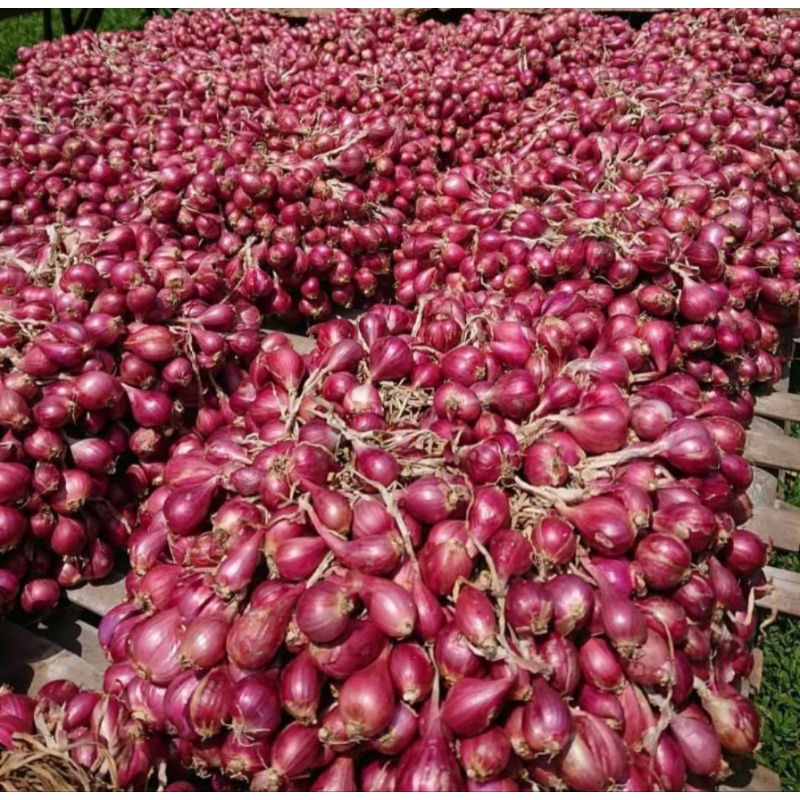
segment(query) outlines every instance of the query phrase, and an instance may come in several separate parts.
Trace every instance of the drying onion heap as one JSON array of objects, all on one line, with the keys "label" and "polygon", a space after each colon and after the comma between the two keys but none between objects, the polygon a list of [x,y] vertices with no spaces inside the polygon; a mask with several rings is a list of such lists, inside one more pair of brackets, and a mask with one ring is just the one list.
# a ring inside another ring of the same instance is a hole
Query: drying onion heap
[{"label": "drying onion heap", "polygon": [[[616,290],[609,309],[621,316],[604,347],[623,355],[636,370],[650,350],[630,336],[640,315],[671,322],[659,366],[682,370],[707,385],[735,388],[779,379],[781,365],[772,357],[782,328],[795,317],[798,301],[797,181],[800,176],[797,122],[787,109],[763,103],[752,85],[713,79],[691,61],[638,51],[641,72],[630,71],[630,52],[605,64],[566,72],[521,103],[514,124],[508,130],[496,129],[497,139],[488,157],[448,170],[436,186],[419,197],[417,218],[406,226],[401,255],[394,267],[398,300],[413,307],[419,296],[441,287],[464,292],[488,287],[512,296],[538,285],[558,291],[561,281],[588,280]],[[598,339],[597,321],[576,307],[574,321],[590,346]]]},{"label": "drying onion heap", "polygon": [[[586,27],[580,47],[588,50],[614,37],[621,48],[633,32],[624,22],[574,13],[537,20],[521,15],[481,15],[456,26],[416,22],[386,10],[315,18],[299,29],[262,11],[206,12],[150,22],[146,34],[79,35],[21,50],[15,81],[3,81],[0,197],[1,243],[36,268],[49,241],[48,225],[79,227],[91,240],[100,232],[142,222],[190,275],[203,263],[259,301],[268,314],[290,321],[328,317],[334,308],[348,308],[391,296],[391,258],[423,187],[432,188],[443,164],[470,157],[479,122],[527,96],[542,81],[548,59]],[[381,65],[376,73],[351,68],[356,58]],[[160,300],[141,292],[141,314]]]},{"label": "drying onion heap", "polygon": [[[101,694],[60,681],[34,701],[0,694],[0,745],[35,727],[66,743],[76,763],[121,787],[141,787],[166,773],[170,788],[351,790],[706,789],[758,744],[758,716],[746,693],[768,547],[747,528],[752,467],[742,455],[756,390],[781,376],[781,329],[796,323],[800,293],[798,236],[800,20],[765,11],[710,10],[655,15],[639,32],[620,19],[570,10],[535,16],[477,11],[450,25],[377,11],[338,11],[296,27],[261,11],[201,11],[151,21],[142,33],[79,34],[21,50],[14,80],[0,82],[0,609],[36,618],[55,607],[62,588],[106,576],[125,554],[127,598],[101,621],[98,638],[110,661]],[[273,320],[314,323],[315,350],[301,355],[286,335],[265,330]],[[350,307],[367,311],[349,320],[331,316]]]},{"label": "drying onion heap", "polygon": [[[190,791],[195,788],[191,783],[177,781],[166,783],[154,774],[152,767],[166,756],[167,741],[143,730],[141,723],[131,718],[130,711],[119,699],[99,691],[83,690],[71,680],[57,679],[42,685],[34,698],[13,692],[8,686],[0,686],[0,746],[5,750],[19,750],[23,756],[29,752],[35,736],[40,744],[36,752],[40,758],[52,758],[57,764],[67,755],[99,788],[119,790],[134,787],[156,786],[164,791]],[[19,765],[5,770],[4,778],[7,786],[15,786]]]},{"label": "drying onion heap", "polygon": [[[29,619],[51,611],[64,588],[108,575],[117,552],[125,549],[138,504],[160,477],[169,443],[191,425],[241,413],[226,402],[258,346],[265,317],[289,321],[329,316],[332,309],[390,297],[392,257],[422,186],[433,187],[438,169],[471,143],[477,121],[531,92],[560,43],[573,42],[579,25],[593,29],[580,46],[590,49],[614,37],[621,48],[633,33],[623,22],[574,13],[537,20],[517,15],[496,20],[484,14],[457,27],[397,19],[386,11],[315,19],[301,30],[263,12],[204,13],[151,22],[145,34],[78,35],[20,51],[15,81],[3,81],[0,103],[0,339],[4,363],[0,402],[0,611],[20,609]],[[368,75],[341,76],[356,43],[345,35],[333,53],[328,45],[352,25],[388,65],[379,88]],[[528,69],[511,60],[502,32],[525,48]],[[465,38],[480,48],[473,59],[439,44]],[[410,73],[416,75],[415,101],[427,104],[423,115],[407,103],[403,89]],[[430,77],[434,61],[443,78]],[[227,54],[221,64],[213,50]]]},{"label": "drying onion heap", "polygon": [[[439,288],[460,292],[489,287],[513,296],[536,285],[571,303],[573,281],[592,281],[617,319],[600,334],[602,320],[578,301],[568,316],[581,341],[581,355],[619,352],[634,371],[653,363],[652,376],[681,369],[707,387],[736,391],[777,379],[779,329],[793,320],[798,299],[795,189],[798,174],[794,58],[797,21],[736,11],[698,13],[689,48],[683,15],[656,16],[638,35],[621,20],[570,11],[542,16],[469,14],[456,26],[396,18],[386,11],[315,18],[299,29],[257,11],[230,18],[214,12],[154,21],[144,34],[80,35],[21,51],[17,74],[0,103],[0,220],[2,311],[0,333],[7,368],[0,395],[0,551],[0,606],[35,616],[52,609],[64,587],[108,574],[116,550],[125,547],[138,502],[160,476],[169,442],[194,422],[242,413],[226,401],[256,350],[265,318],[324,318],[334,309],[395,296],[406,305]],[[357,44],[374,49],[381,79],[347,70]],[[746,81],[728,53],[752,60]],[[277,74],[259,74],[260,59],[276,63]],[[102,41],[114,42],[112,65]],[[185,44],[201,37],[202,52]],[[184,113],[174,113],[182,89]],[[120,78],[134,62],[131,81]]]},{"label": "drying onion heap", "polygon": [[[108,613],[99,637],[112,662],[104,688],[125,698],[133,715],[155,733],[171,735],[170,766],[213,777],[218,787],[244,778],[260,789],[314,788],[423,790],[521,788],[528,782],[577,789],[706,787],[725,776],[736,754],[751,753],[758,740],[758,715],[740,689],[752,666],[750,647],[758,628],[752,601],[763,592],[767,545],[745,528],[751,468],[741,455],[752,404],[731,401],[715,389],[704,393],[693,377],[678,373],[642,384],[618,353],[581,359],[575,331],[558,313],[539,314],[537,296],[478,293],[457,298],[435,295],[413,313],[396,306],[378,307],[353,321],[333,320],[316,326],[316,349],[303,358],[277,333],[249,368],[257,392],[240,422],[180,438],[132,536],[128,599]],[[598,311],[603,304],[584,288],[575,294]]]},{"label": "drying onion heap", "polygon": [[[222,279],[208,284],[205,293],[182,282],[188,275],[154,247],[151,230],[143,226],[124,226],[90,243],[71,235],[47,248],[48,268],[28,273],[16,263],[0,268],[4,291],[3,332],[9,365],[0,383],[0,423],[3,427],[0,484],[0,605],[7,611],[18,601],[23,614],[35,618],[53,609],[63,588],[106,577],[113,568],[115,553],[126,549],[140,499],[159,478],[171,439],[183,430],[186,415],[196,424],[220,411],[205,407],[205,395],[217,381],[224,386],[226,365],[253,354],[258,347],[262,314],[244,299],[226,303]],[[139,300],[146,294],[148,310],[159,293],[159,310],[144,314]],[[150,255],[147,267],[138,262]]]}]

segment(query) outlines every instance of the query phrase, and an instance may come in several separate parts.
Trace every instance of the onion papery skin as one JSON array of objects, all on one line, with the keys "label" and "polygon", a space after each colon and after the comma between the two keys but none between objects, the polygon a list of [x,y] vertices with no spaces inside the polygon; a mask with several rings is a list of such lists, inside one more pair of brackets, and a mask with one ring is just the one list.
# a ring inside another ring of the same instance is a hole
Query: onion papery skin
[{"label": "onion papery skin", "polygon": [[[786,362],[782,342],[800,305],[798,20],[775,9],[707,9],[656,13],[637,31],[625,20],[571,8],[534,15],[472,10],[451,21],[359,9],[313,13],[299,26],[260,9],[198,10],[149,21],[142,31],[76,34],[21,49],[11,77],[0,81],[0,613],[33,624],[57,608],[63,592],[130,566],[121,602],[107,612],[97,635],[110,661],[100,694],[63,683],[43,689],[32,720],[63,741],[78,764],[138,790],[156,773],[173,789],[518,790],[525,787],[629,790],[714,788],[736,757],[753,753],[760,733],[755,710],[736,688],[751,673],[757,618],[747,610],[764,596],[769,547],[748,525],[753,471],[744,445],[758,396],[778,380]],[[0,694],[3,745],[31,726],[30,705]]]}]

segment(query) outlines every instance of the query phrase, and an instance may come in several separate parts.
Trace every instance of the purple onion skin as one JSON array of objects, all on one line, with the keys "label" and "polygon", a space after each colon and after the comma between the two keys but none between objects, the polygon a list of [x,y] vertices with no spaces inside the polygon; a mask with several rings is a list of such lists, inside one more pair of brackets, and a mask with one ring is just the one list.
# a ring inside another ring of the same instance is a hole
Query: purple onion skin
[{"label": "purple onion skin", "polygon": [[[189,765],[212,790],[255,789],[446,791],[536,788],[695,790],[718,782],[729,754],[751,755],[760,737],[756,708],[734,688],[750,671],[756,626],[747,601],[759,595],[770,548],[746,528],[753,471],[744,448],[759,389],[777,380],[784,361],[780,345],[800,306],[799,20],[761,10],[676,11],[635,33],[626,22],[572,9],[533,18],[476,12],[451,25],[394,18],[388,9],[312,15],[302,29],[255,10],[209,10],[154,21],[141,33],[83,34],[20,49],[13,80],[1,79],[0,165],[0,489],[0,616],[22,614],[32,623],[56,608],[65,589],[106,576],[124,548],[131,564],[124,601],[106,612],[98,636],[110,660],[101,697],[63,680],[46,685],[37,701],[48,723],[63,716],[73,759],[88,768],[101,748],[112,751],[121,788],[140,788],[165,753],[177,771],[167,789],[191,791]],[[0,692],[0,745],[11,750],[13,732],[33,729],[31,702]],[[541,512],[517,525],[516,478],[529,484]],[[628,114],[621,84],[640,86],[648,114]],[[313,323],[307,348],[265,326],[290,328]],[[669,698],[660,726],[646,696]],[[421,403],[409,425],[398,410],[407,398]],[[370,306],[353,322],[338,312]]]}]

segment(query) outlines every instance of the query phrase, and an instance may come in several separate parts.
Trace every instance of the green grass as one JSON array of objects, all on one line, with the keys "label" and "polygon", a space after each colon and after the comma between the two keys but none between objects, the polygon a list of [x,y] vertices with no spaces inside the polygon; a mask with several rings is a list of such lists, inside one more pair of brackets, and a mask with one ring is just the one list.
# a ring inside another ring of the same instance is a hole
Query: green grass
[{"label": "green grass", "polygon": [[[759,762],[778,773],[784,791],[800,791],[800,619],[782,614],[767,630],[766,639],[762,645],[764,657],[762,686],[755,699],[762,716],[762,743],[758,758]],[[800,572],[800,555],[776,551],[771,561],[774,566]]]},{"label": "green grass", "polygon": [[[780,774],[783,790],[800,791],[800,620],[781,614],[777,621],[769,627],[766,639],[762,646],[764,653],[764,676],[761,689],[756,699],[763,718],[762,745],[758,757],[759,762]],[[42,15],[37,13],[0,21],[0,75],[11,75],[18,47],[34,45],[43,38]],[[141,28],[146,20],[141,9],[105,9],[100,27],[101,31]],[[776,566],[800,572],[800,555],[775,550],[771,563]],[[790,479],[784,487],[785,500],[800,507],[800,480]],[[59,36],[62,32],[60,13],[53,13],[54,36]],[[794,426],[791,433],[796,436],[800,435],[800,426]]]},{"label": "green grass", "polygon": [[[0,21],[0,76],[10,76],[13,66],[17,60],[17,49],[22,46],[30,46],[37,43],[43,39],[43,21],[41,12],[38,12]],[[142,28],[146,20],[141,9],[109,8],[105,9],[99,29],[101,31]],[[54,8],[52,17],[54,37],[59,37],[63,32],[60,11]]]},{"label": "green grass", "polygon": [[[800,619],[782,614],[767,630],[766,640],[762,644],[764,659],[762,687],[755,699],[762,715],[762,745],[758,757],[760,762],[780,775],[783,791],[800,791]],[[774,550],[770,564],[800,573],[800,554]],[[779,487],[786,501],[800,507],[800,478],[788,475],[785,484]],[[791,425],[791,435],[800,437],[800,425]]]}]

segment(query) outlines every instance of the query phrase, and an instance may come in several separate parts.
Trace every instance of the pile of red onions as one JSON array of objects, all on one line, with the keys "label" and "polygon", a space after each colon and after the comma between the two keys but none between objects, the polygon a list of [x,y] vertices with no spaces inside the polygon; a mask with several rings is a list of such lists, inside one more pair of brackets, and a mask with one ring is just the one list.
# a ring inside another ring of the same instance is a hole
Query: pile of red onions
[{"label": "pile of red onions", "polygon": [[[745,527],[751,469],[740,455],[752,406],[745,395],[735,402],[680,373],[639,385],[620,355],[582,357],[572,324],[556,313],[542,314],[538,297],[479,293],[426,300],[416,314],[395,306],[377,307],[354,321],[334,320],[316,326],[317,348],[305,357],[273,335],[248,370],[253,390],[241,421],[177,440],[159,486],[143,504],[131,541],[127,599],[104,618],[99,639],[111,661],[104,689],[126,700],[132,715],[155,734],[170,736],[169,774],[210,776],[218,789],[247,779],[257,789],[520,789],[527,783],[576,789],[708,787],[725,776],[737,755],[752,752],[758,741],[758,716],[737,687],[749,674],[757,622],[751,604],[761,591],[767,547]],[[590,306],[601,307],[587,290],[575,290]]]},{"label": "pile of red onions", "polygon": [[764,101],[784,108],[796,118],[800,107],[800,86],[797,61],[800,51],[798,36],[800,24],[795,16],[755,14],[748,11],[732,9],[704,9],[685,13],[656,15],[644,26],[640,35],[658,44],[659,49],[670,48],[670,58],[677,57],[676,49],[695,70],[702,70],[709,76],[728,74],[738,81],[752,85]]},{"label": "pile of red onions", "polygon": [[[0,266],[0,283],[3,289],[2,336],[8,363],[0,384],[0,605],[7,610],[18,600],[24,615],[36,617],[54,608],[62,588],[105,577],[113,569],[115,552],[126,548],[139,501],[160,478],[170,442],[188,420],[202,428],[205,420],[221,415],[220,403],[231,379],[236,386],[236,361],[250,357],[258,350],[262,316],[257,307],[243,299],[226,303],[224,283],[212,275],[206,292],[182,282],[188,275],[172,256],[155,251],[150,229],[140,224],[120,228],[89,243],[69,233],[59,245],[72,248],[71,260],[54,286],[42,285],[19,265]],[[138,303],[144,295],[159,308],[145,313]],[[151,257],[146,268],[137,261],[148,251]]]},{"label": "pile of red onions", "polygon": [[[131,717],[130,711],[120,699],[102,692],[82,689],[71,680],[57,679],[44,684],[37,692],[35,698],[13,692],[6,686],[0,687],[0,750],[20,750],[24,752],[30,747],[32,735],[38,735],[61,755],[66,755],[98,782],[98,787],[110,787],[116,790],[143,789],[160,785],[164,791],[190,791],[195,789],[194,785],[181,781],[166,783],[153,771],[153,765],[160,762],[167,750],[167,741],[147,732],[139,722]],[[14,774],[6,775],[13,785]]]},{"label": "pile of red onions", "polygon": [[[15,81],[3,81],[0,105],[0,340],[4,366],[0,396],[0,611],[18,608],[29,618],[51,611],[64,588],[109,574],[116,550],[125,548],[139,502],[159,480],[170,441],[195,423],[201,430],[242,414],[233,395],[259,346],[259,330],[266,317],[290,321],[328,317],[334,307],[360,306],[391,296],[392,257],[402,241],[404,225],[419,213],[417,197],[433,188],[444,166],[471,159],[482,121],[531,95],[559,49],[566,64],[606,42],[612,50],[630,43],[634,32],[619,20],[569,12],[536,19],[521,15],[469,15],[457,26],[397,18],[389,11],[316,17],[301,29],[262,12],[207,12],[151,22],[146,32],[72,36],[20,51]],[[383,63],[380,81],[349,69],[355,44],[343,30],[359,29],[364,56]],[[510,59],[509,40],[525,55]],[[574,45],[578,29],[586,30],[580,46]]]},{"label": "pile of red onions", "polygon": [[[0,156],[0,242],[35,269],[49,262],[52,244],[45,227],[54,223],[81,230],[92,241],[103,231],[146,225],[152,248],[138,259],[143,268],[157,247],[159,257],[176,259],[179,272],[170,278],[190,290],[196,271],[211,270],[247,298],[256,298],[269,315],[290,321],[328,317],[334,308],[348,308],[391,296],[392,252],[400,246],[403,226],[418,213],[418,196],[435,186],[442,166],[470,160],[482,150],[480,122],[500,116],[541,84],[548,60],[586,28],[580,48],[588,53],[612,38],[621,49],[634,35],[626,23],[570,12],[537,19],[522,15],[469,15],[457,26],[394,16],[391,11],[342,12],[311,20],[300,29],[263,12],[252,11],[211,11],[151,21],[144,34],[77,35],[21,51],[14,82],[2,81]],[[159,302],[141,288],[136,301],[144,314]],[[355,60],[381,66],[377,74],[352,68]],[[136,285],[152,283],[138,273],[127,277]]]},{"label": "pile of red onions", "polygon": [[[774,382],[781,373],[775,354],[781,328],[795,320],[799,294],[800,241],[794,228],[800,161],[796,118],[786,108],[765,104],[753,86],[702,71],[688,58],[666,58],[643,33],[632,51],[610,56],[605,64],[569,70],[522,102],[512,127],[499,133],[488,157],[450,169],[417,203],[421,212],[408,226],[394,268],[398,301],[411,305],[434,288],[475,291],[484,286],[514,296],[535,286],[551,287],[551,295],[576,281],[591,281],[609,290],[608,315],[619,317],[600,339],[601,322],[574,308],[578,335],[592,352],[617,351],[635,369],[648,362],[653,370],[680,369],[707,386],[727,388]],[[654,354],[638,332],[640,317],[669,323],[663,352]],[[642,62],[634,73],[630,62]]]},{"label": "pile of red onions", "polygon": [[[747,526],[752,468],[742,456],[756,386],[780,377],[780,330],[796,322],[800,284],[798,115],[800,22],[766,12],[708,10],[657,15],[638,33],[621,19],[570,10],[536,16],[475,11],[452,25],[379,11],[336,12],[296,27],[261,11],[200,11],[150,22],[143,33],[79,34],[21,50],[14,81],[0,81],[0,607],[36,617],[54,608],[62,588],[105,576],[127,554],[127,599],[104,617],[98,635],[111,663],[101,693],[53,690],[42,715],[51,730],[66,731],[76,762],[102,773],[106,750],[114,757],[120,786],[141,786],[164,765],[177,787],[340,790],[701,789],[713,786],[758,743],[758,716],[740,689],[750,670],[767,547]],[[316,348],[301,356],[285,334],[263,331],[273,321],[313,324]],[[24,702],[5,697],[4,730],[31,731]],[[372,307],[354,319],[330,318],[337,309]]]}]

